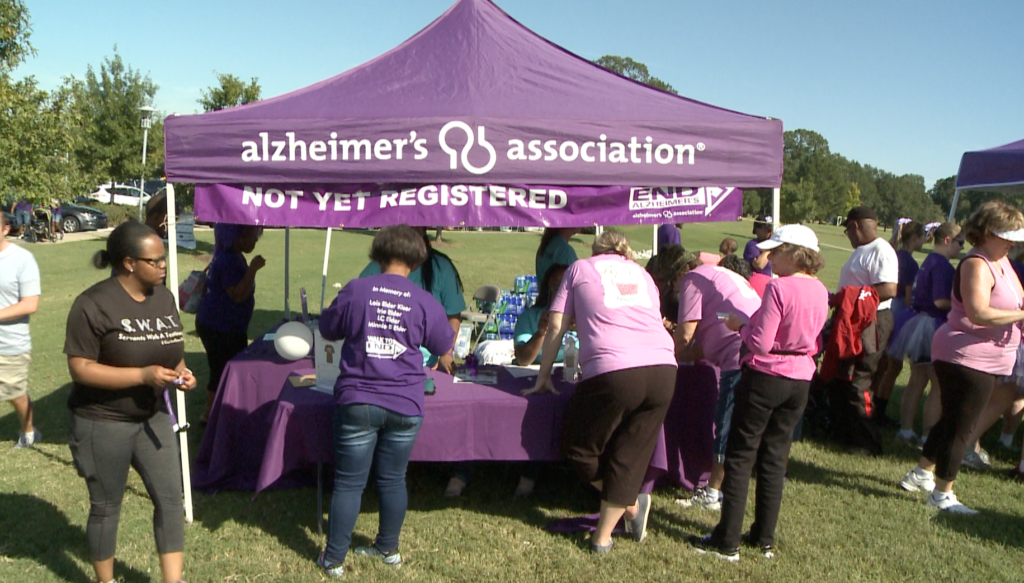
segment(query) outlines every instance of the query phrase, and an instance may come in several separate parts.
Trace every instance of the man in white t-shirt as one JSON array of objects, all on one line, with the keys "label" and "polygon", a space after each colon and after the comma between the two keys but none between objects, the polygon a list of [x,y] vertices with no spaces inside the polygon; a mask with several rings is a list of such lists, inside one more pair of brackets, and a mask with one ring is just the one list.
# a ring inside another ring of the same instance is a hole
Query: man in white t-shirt
[{"label": "man in white t-shirt", "polygon": [[32,421],[32,403],[27,393],[29,365],[31,360],[31,344],[29,332],[29,316],[38,310],[40,291],[40,274],[36,261],[30,252],[5,240],[11,229],[4,214],[0,212],[0,400],[10,401],[19,417],[21,429],[16,448],[30,447],[42,438],[40,433],[34,429]]},{"label": "man in white t-shirt", "polygon": [[871,207],[862,206],[851,209],[845,223],[845,232],[855,250],[841,270],[838,289],[850,286],[859,287],[874,287],[880,297],[875,326],[866,328],[865,333],[877,335],[869,342],[864,343],[866,350],[854,364],[851,380],[837,379],[830,385],[829,399],[836,436],[853,453],[877,455],[881,453],[881,437],[878,428],[871,419],[875,406],[885,407],[885,403],[873,402],[872,381],[883,356],[893,329],[893,317],[890,309],[891,299],[895,296],[898,278],[898,259],[895,251],[889,243],[877,235],[878,220],[875,211]]}]

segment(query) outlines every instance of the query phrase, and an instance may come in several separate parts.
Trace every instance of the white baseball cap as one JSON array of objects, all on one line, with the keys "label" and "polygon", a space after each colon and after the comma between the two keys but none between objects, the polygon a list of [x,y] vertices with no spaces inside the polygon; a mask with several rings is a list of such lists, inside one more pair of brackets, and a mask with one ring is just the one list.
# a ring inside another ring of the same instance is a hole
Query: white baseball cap
[{"label": "white baseball cap", "polygon": [[795,224],[790,225],[784,225],[776,229],[769,239],[757,244],[757,247],[762,250],[770,250],[787,243],[808,248],[819,253],[819,248],[817,236],[813,230],[803,225]]}]

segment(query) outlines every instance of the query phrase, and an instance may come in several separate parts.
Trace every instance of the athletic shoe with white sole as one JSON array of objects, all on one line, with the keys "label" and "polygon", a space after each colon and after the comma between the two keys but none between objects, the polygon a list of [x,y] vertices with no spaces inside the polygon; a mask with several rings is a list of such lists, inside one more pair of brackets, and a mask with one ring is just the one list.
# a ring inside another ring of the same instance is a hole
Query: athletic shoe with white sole
[{"label": "athletic shoe with white sole", "polygon": [[932,492],[935,488],[934,475],[930,472],[923,476],[918,474],[917,469],[909,471],[898,483],[904,489],[911,492],[919,492],[917,491]]},{"label": "athletic shoe with white sole", "polygon": [[640,493],[637,498],[638,512],[636,516],[632,519],[624,519],[625,532],[638,542],[643,542],[647,535],[647,527],[651,504],[651,495],[646,493]]},{"label": "athletic shoe with white sole", "polygon": [[741,535],[741,545],[754,549],[766,559],[775,558],[776,550],[773,544],[758,544],[750,534],[751,533],[745,533]]},{"label": "athletic shoe with white sole", "polygon": [[962,461],[962,465],[971,469],[982,471],[989,470],[992,468],[989,457],[987,452],[983,450],[976,452],[972,450],[967,450]]},{"label": "athletic shoe with white sole", "polygon": [[342,578],[344,574],[343,566],[339,564],[328,563],[326,556],[326,550],[321,553],[321,554],[316,561],[317,566],[321,568],[326,576],[332,578]]},{"label": "athletic shoe with white sole", "polygon": [[708,554],[714,557],[730,562],[734,563],[739,561],[739,552],[738,548],[727,549],[720,546],[715,543],[711,534],[701,537],[693,535],[688,538],[689,544],[700,554]]},{"label": "athletic shoe with white sole", "polygon": [[36,443],[40,443],[42,440],[42,435],[39,430],[35,430],[30,433],[19,432],[19,438],[14,447],[16,449],[32,448]]},{"label": "athletic shoe with white sole", "polygon": [[936,509],[956,514],[971,515],[977,515],[979,512],[968,507],[959,502],[955,495],[951,492],[944,494],[937,492],[933,492],[927,499],[927,505]]},{"label": "athletic shoe with white sole", "polygon": [[402,563],[402,559],[400,553],[396,552],[389,553],[385,553],[375,545],[369,546],[357,546],[353,551],[353,555],[360,556],[377,557],[381,558],[384,564],[391,566],[400,567]]},{"label": "athletic shoe with white sole", "polygon": [[704,487],[697,490],[692,498],[682,498],[675,500],[676,504],[680,505],[686,508],[695,507],[713,511],[721,511],[721,493],[711,494],[708,488]]}]

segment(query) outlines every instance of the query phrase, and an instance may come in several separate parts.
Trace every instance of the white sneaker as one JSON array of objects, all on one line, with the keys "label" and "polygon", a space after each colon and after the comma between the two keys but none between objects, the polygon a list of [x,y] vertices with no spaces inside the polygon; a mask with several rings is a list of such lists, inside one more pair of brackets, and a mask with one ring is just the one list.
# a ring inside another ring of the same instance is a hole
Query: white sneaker
[{"label": "white sneaker", "polygon": [[921,491],[930,492],[934,491],[935,487],[934,476],[930,472],[924,476],[919,476],[916,469],[909,472],[899,481],[899,485],[904,489],[911,492],[916,492]]},{"label": "white sneaker", "polygon": [[696,507],[706,509],[704,510],[721,511],[721,494],[714,495],[710,494],[707,487],[697,490],[692,498],[681,498],[676,500],[675,503],[686,508]]},{"label": "white sneaker", "polygon": [[[977,515],[979,512],[968,507],[959,502],[955,495],[951,492],[944,495],[934,491],[927,499],[927,505],[942,511],[946,511],[951,513],[967,515]],[[937,495],[942,496],[942,498],[938,498]]]},{"label": "white sneaker", "polygon": [[990,470],[992,467],[989,458],[988,452],[983,450],[976,452],[972,450],[967,450],[962,461],[962,465],[974,470]]},{"label": "white sneaker", "polygon": [[42,442],[42,433],[38,430],[32,431],[34,432],[28,433],[19,432],[19,438],[14,447],[16,449],[24,449],[33,447],[37,443]]}]

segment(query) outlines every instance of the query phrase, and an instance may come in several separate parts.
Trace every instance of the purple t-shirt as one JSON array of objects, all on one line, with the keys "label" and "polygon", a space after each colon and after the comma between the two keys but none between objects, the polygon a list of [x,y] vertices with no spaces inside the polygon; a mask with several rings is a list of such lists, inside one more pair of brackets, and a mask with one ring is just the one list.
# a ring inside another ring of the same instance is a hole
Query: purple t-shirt
[{"label": "purple t-shirt", "polygon": [[757,246],[758,242],[755,238],[748,241],[744,249],[743,259],[749,263],[751,263],[751,267],[754,273],[761,273],[768,276],[772,275],[770,260],[766,263],[764,268],[760,270],[754,269],[751,262],[759,256],[762,251]]},{"label": "purple t-shirt", "polygon": [[911,252],[904,249],[900,249],[896,251],[898,262],[898,276],[896,298],[905,303],[906,296],[908,289],[912,289],[919,271],[919,267]]},{"label": "purple t-shirt", "polygon": [[335,403],[339,405],[354,404],[373,404],[405,416],[423,416],[425,375],[420,345],[434,354],[445,354],[454,343],[454,335],[443,306],[429,293],[402,276],[394,274],[380,274],[364,278],[351,280],[322,314],[319,323],[320,334],[327,340],[345,340],[341,350],[340,374],[334,388]]},{"label": "purple t-shirt", "polygon": [[32,205],[29,201],[21,200],[16,202],[15,211],[18,212],[31,212],[32,208]]},{"label": "purple t-shirt", "polygon": [[828,316],[828,291],[818,279],[798,276],[789,276],[773,279],[766,287],[761,307],[751,318],[750,324],[740,330],[742,338],[750,352],[744,357],[744,363],[756,371],[797,380],[810,381],[816,369],[814,357],[817,351],[817,340]]},{"label": "purple t-shirt", "polygon": [[657,232],[658,248],[660,249],[669,244],[681,244],[681,237],[679,229],[673,224],[664,224],[659,227]]},{"label": "purple t-shirt", "polygon": [[226,289],[234,286],[240,282],[248,270],[248,265],[242,253],[228,251],[216,252],[210,264],[204,292],[196,316],[196,323],[216,331],[242,333],[246,332],[254,310],[254,291],[241,303],[233,301],[227,294]]},{"label": "purple t-shirt", "polygon": [[692,270],[684,276],[680,292],[678,322],[699,322],[695,335],[695,343],[702,349],[705,359],[724,371],[740,370],[740,350],[742,342],[739,333],[728,329],[718,314],[736,314],[748,320],[761,306],[761,298],[743,277],[728,269],[710,265],[703,265]]},{"label": "purple t-shirt", "polygon": [[928,255],[922,264],[915,281],[912,294],[912,306],[915,311],[926,313],[934,317],[945,321],[949,311],[941,309],[935,306],[935,300],[949,300],[951,296],[955,272],[955,269],[946,257],[938,253],[933,252]]},{"label": "purple t-shirt", "polygon": [[651,277],[640,265],[617,254],[603,254],[575,262],[569,267],[550,305],[550,311],[563,313],[566,317],[575,318],[580,344],[579,360],[583,379],[589,379],[608,372],[646,366],[663,365],[676,366],[673,340],[662,325],[659,292]]}]

